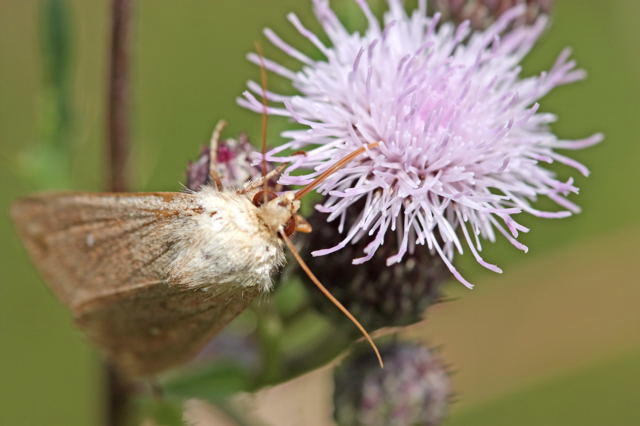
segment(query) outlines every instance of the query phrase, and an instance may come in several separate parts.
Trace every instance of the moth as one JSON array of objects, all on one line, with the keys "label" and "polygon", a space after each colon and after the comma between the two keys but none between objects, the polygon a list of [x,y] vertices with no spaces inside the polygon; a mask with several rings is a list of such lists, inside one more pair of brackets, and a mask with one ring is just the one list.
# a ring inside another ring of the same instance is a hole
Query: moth
[{"label": "moth", "polygon": [[[11,214],[30,257],[55,294],[70,308],[76,321],[90,339],[124,372],[137,376],[149,376],[185,362],[195,356],[210,339],[243,310],[260,293],[268,292],[272,287],[271,275],[285,263],[284,247],[288,246],[310,278],[358,327],[378,353],[374,343],[359,322],[330,294],[307,268],[288,237],[295,231],[310,232],[308,224],[297,214],[301,198],[335,170],[378,144],[374,143],[362,147],[343,158],[304,189],[278,194],[270,190],[266,183],[283,171],[282,166],[236,189],[223,188],[214,161],[210,162],[211,183],[196,192],[102,193],[69,192],[34,195],[19,200],[13,204]],[[219,125],[211,140],[211,153],[215,152],[221,128]]]}]

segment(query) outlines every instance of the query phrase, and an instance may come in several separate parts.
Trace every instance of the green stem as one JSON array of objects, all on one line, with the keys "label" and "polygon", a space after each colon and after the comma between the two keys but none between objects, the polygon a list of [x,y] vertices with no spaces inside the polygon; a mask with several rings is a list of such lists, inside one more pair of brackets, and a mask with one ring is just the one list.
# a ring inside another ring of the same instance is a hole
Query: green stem
[{"label": "green stem", "polygon": [[258,318],[257,325],[257,330],[258,338],[261,354],[262,365],[256,379],[256,383],[270,383],[277,380],[282,374],[282,366],[280,342],[280,334],[282,330],[282,324],[281,319],[277,313],[273,311],[273,306],[266,305],[259,308],[257,314]]},{"label": "green stem", "polygon": [[256,382],[256,389],[285,382],[317,369],[327,364],[335,359],[347,350],[354,341],[353,335],[332,329],[322,340],[321,340],[307,351],[288,357],[281,361],[281,365],[279,369],[280,374],[273,376],[263,377],[261,381]]}]

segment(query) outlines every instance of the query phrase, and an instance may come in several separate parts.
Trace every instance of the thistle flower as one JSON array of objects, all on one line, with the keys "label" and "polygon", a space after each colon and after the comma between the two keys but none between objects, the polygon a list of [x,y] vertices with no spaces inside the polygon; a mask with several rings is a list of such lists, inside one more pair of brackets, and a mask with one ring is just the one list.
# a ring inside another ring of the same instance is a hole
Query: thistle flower
[{"label": "thistle flower", "polygon": [[357,352],[345,359],[334,373],[334,418],[337,424],[353,426],[364,425],[380,425],[393,426],[412,425],[433,426],[441,424],[446,415],[451,393],[449,376],[441,361],[429,350],[419,344],[403,342],[395,342],[381,348],[385,361],[385,369],[380,369],[372,358],[363,352]]},{"label": "thistle flower", "polygon": [[[539,17],[532,26],[512,25],[527,11],[523,4],[507,11],[485,30],[473,32],[468,22],[458,25],[439,22],[440,15],[428,16],[425,0],[409,16],[400,0],[388,0],[389,8],[381,25],[364,0],[356,0],[370,23],[364,34],[347,32],[325,0],[313,0],[314,12],[333,46],[325,45],[292,14],[288,16],[294,27],[322,53],[322,60],[313,60],[279,38],[270,28],[264,32],[271,42],[304,65],[297,73],[265,58],[267,69],[290,80],[300,94],[288,96],[268,92],[269,114],[285,116],[307,128],[282,132],[288,142],[268,152],[268,159],[275,162],[292,161],[280,182],[303,186],[345,154],[369,142],[381,141],[381,146],[359,157],[318,186],[318,191],[328,196],[315,208],[327,214],[327,221],[338,221],[338,231],[346,234],[338,245],[313,252],[317,256],[332,253],[361,240],[367,240],[363,255],[353,260],[354,265],[370,260],[393,231],[398,234],[398,248],[386,261],[392,266],[422,245],[441,257],[456,278],[471,287],[452,264],[455,251],[462,253],[465,245],[482,266],[499,273],[501,269],[481,258],[481,237],[494,242],[497,232],[524,252],[528,248],[517,240],[519,233],[529,231],[513,217],[523,211],[543,218],[563,218],[579,211],[579,207],[565,197],[578,191],[572,178],[564,181],[542,166],[558,161],[588,175],[587,167],[555,151],[555,149],[580,149],[601,141],[600,133],[581,140],[560,140],[548,126],[557,119],[553,114],[541,112],[537,101],[555,87],[579,80],[586,75],[569,58],[569,49],[562,52],[550,70],[529,78],[520,77],[520,63],[546,27],[546,17]],[[259,85],[251,81],[239,104],[262,113]],[[552,212],[539,211],[531,204],[541,196],[548,197],[563,209]],[[284,151],[311,147],[305,156],[277,156]],[[358,217],[347,230],[344,225],[347,214]],[[253,53],[248,58],[259,65],[261,59]],[[308,174],[292,176],[293,170],[307,170]],[[362,199],[365,208],[353,208]]]}]

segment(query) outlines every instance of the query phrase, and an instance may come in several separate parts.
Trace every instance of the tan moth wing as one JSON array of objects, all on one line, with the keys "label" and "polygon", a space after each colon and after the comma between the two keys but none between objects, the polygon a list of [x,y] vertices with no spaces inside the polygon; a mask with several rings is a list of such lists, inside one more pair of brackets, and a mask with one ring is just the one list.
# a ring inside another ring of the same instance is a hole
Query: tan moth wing
[{"label": "tan moth wing", "polygon": [[12,215],[21,236],[35,264],[56,295],[71,308],[76,320],[94,342],[102,348],[123,369],[135,375],[149,375],[179,364],[193,357],[209,339],[248,305],[258,292],[258,288],[232,286],[213,282],[206,288],[189,285],[169,274],[169,266],[183,248],[190,229],[197,229],[194,224],[205,215],[214,216],[216,212],[203,208],[196,194],[167,193],[96,194],[90,193],[64,193],[31,196],[14,203]]}]

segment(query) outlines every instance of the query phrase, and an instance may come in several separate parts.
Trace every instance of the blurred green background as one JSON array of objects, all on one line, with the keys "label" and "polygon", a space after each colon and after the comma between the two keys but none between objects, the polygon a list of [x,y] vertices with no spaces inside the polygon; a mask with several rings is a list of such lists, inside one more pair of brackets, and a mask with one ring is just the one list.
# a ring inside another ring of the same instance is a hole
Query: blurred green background
[{"label": "blurred green background", "polygon": [[[487,256],[505,268],[505,274],[499,277],[483,272],[466,258],[461,262],[467,276],[480,285],[471,293],[452,283],[449,290],[456,300],[433,308],[426,323],[407,332],[443,348],[443,355],[457,372],[454,377],[457,395],[449,425],[640,425],[640,312],[640,264],[636,242],[640,237],[639,209],[640,107],[640,3],[636,0],[558,0],[552,26],[525,63],[525,74],[548,68],[562,48],[570,45],[579,64],[589,72],[588,80],[558,89],[542,101],[543,109],[560,114],[560,121],[553,127],[561,137],[579,138],[600,130],[607,136],[603,144],[571,155],[591,167],[592,177],[576,179],[583,192],[574,199],[585,209],[581,215],[558,221],[527,218],[522,222],[534,230],[523,238],[531,252],[526,256],[502,243],[489,248]],[[0,238],[0,338],[0,425],[83,425],[98,424],[100,370],[97,356],[71,324],[69,315],[47,290],[28,261],[7,217],[12,199],[43,187],[59,186],[58,181],[36,182],[23,177],[27,154],[47,133],[49,95],[45,89],[41,0],[0,0]],[[133,136],[132,168],[136,190],[178,190],[187,161],[194,158],[218,118],[230,120],[229,135],[244,129],[255,138],[259,133],[260,118],[236,106],[235,100],[249,78],[257,79],[257,69],[244,60],[264,26],[271,26],[296,46],[305,46],[284,19],[293,10],[315,29],[306,0],[138,0],[134,19]],[[108,16],[108,2],[70,0],[70,109],[74,117],[67,137],[71,153],[67,181],[71,189],[100,190],[104,179],[103,145]],[[271,121],[270,144],[276,144],[283,122]],[[350,0],[333,2],[343,13],[354,10]],[[267,55],[283,58],[265,43]],[[564,176],[577,174],[565,168],[556,168]],[[359,18],[349,18],[355,28],[363,25]],[[273,79],[271,88],[283,85]]]}]

